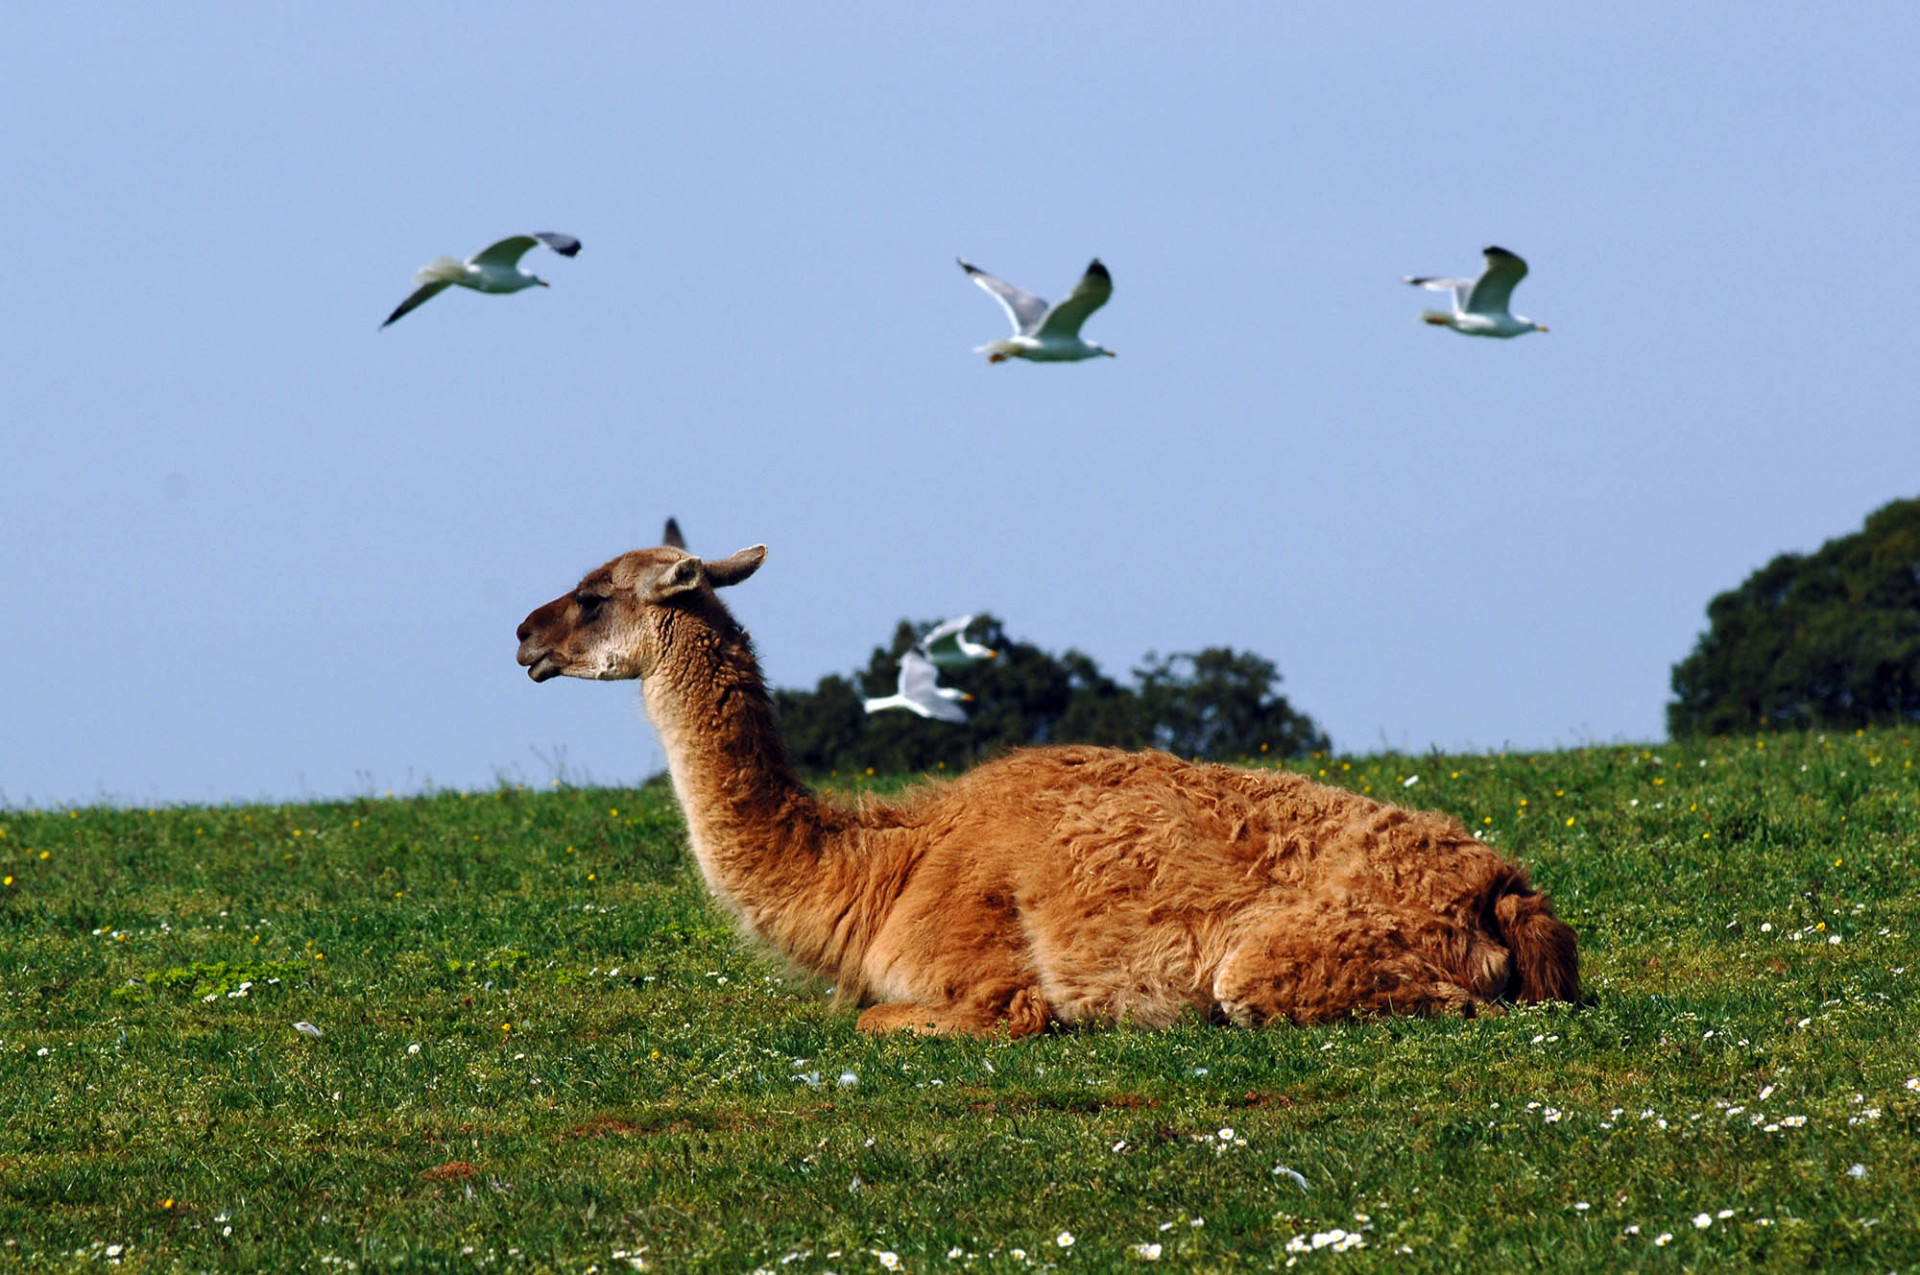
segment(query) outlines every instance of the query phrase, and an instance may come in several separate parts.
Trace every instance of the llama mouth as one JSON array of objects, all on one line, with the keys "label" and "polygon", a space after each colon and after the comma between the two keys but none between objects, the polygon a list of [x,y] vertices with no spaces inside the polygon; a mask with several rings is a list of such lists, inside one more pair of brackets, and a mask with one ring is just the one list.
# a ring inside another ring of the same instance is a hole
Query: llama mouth
[{"label": "llama mouth", "polygon": [[561,675],[562,671],[552,652],[541,652],[538,657],[528,663],[528,675],[534,682],[539,683]]}]

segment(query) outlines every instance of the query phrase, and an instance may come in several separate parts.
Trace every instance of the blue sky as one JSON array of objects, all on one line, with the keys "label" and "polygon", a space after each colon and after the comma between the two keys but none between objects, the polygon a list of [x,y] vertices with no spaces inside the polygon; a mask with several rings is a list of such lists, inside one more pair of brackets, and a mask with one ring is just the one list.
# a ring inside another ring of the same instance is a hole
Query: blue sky
[{"label": "blue sky", "polygon": [[[1348,749],[1529,747],[1661,736],[1670,667],[1696,640],[1706,601],[1782,549],[1810,549],[1919,486],[1912,274],[1920,203],[1920,8],[1494,4],[1457,7],[843,6],[471,7],[456,21],[401,7],[11,8],[0,44],[0,209],[13,231],[0,352],[1,801],[188,801],[360,793],[572,776],[627,783],[662,764],[629,686],[529,682],[511,658],[521,616],[677,514],[699,552],[768,543],[768,566],[730,597],[779,685],[857,666],[898,620],[989,608],[1042,647],[1078,646],[1121,674],[1144,654],[1232,644],[1276,660],[1288,695]],[[1084,365],[988,367],[970,348],[1003,332],[1000,311],[953,266],[956,253],[1044,295],[1060,296],[1096,253],[1113,269],[1115,297],[1085,331],[1121,356]],[[1472,273],[1487,242],[1533,263],[1515,306],[1553,331],[1501,344],[1423,327],[1404,273]],[[505,298],[456,292],[377,332],[426,259],[544,228],[579,235],[582,255],[528,259],[554,287]]]}]

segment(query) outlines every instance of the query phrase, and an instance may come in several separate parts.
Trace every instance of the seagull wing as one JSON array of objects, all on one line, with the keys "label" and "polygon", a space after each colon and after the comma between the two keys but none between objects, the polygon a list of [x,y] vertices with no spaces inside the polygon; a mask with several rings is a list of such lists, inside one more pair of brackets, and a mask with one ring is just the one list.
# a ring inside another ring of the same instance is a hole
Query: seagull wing
[{"label": "seagull wing", "polygon": [[898,695],[920,704],[936,699],[938,669],[933,663],[917,651],[910,650],[901,655],[898,678]]},{"label": "seagull wing", "polygon": [[1469,279],[1407,276],[1404,281],[1408,284],[1430,290],[1450,293],[1455,311],[1460,312],[1466,308],[1466,302],[1476,281]]},{"label": "seagull wing", "polygon": [[582,244],[576,237],[556,232],[536,232],[534,237],[558,254],[571,258],[579,254]]},{"label": "seagull wing", "polygon": [[946,620],[936,625],[925,634],[920,645],[924,651],[948,639],[957,638],[975,618],[969,614]]},{"label": "seagull wing", "polygon": [[938,668],[919,652],[910,650],[901,656],[899,687],[899,695],[924,716],[952,722],[965,722],[968,714],[946,695],[948,691],[938,685]]},{"label": "seagull wing", "polygon": [[1112,291],[1112,278],[1106,267],[1096,258],[1090,264],[1071,294],[1064,300],[1048,310],[1035,332],[1035,336],[1075,339],[1084,321],[1108,301]]},{"label": "seagull wing", "polygon": [[1498,316],[1509,313],[1510,297],[1514,288],[1528,273],[1528,265],[1521,257],[1496,246],[1489,246],[1484,251],[1486,267],[1474,284],[1463,308],[1470,313]]},{"label": "seagull wing", "polygon": [[956,723],[964,723],[968,721],[968,713],[956,703],[943,698],[937,698],[928,708],[927,716],[944,721]]},{"label": "seagull wing", "polygon": [[503,239],[490,245],[469,259],[469,264],[482,267],[494,266],[514,270],[525,253],[540,243],[540,239],[531,235],[519,235]]},{"label": "seagull wing", "polygon": [[382,328],[390,325],[445,290],[450,284],[446,282],[434,281],[425,284],[417,289],[394,310],[382,324]]},{"label": "seagull wing", "polygon": [[977,653],[981,648],[976,645],[969,651],[964,632],[976,617],[970,614],[952,618],[937,625],[921,639],[920,650],[937,666],[943,668],[967,668],[985,658]]},{"label": "seagull wing", "polygon": [[958,263],[973,281],[1000,302],[1012,322],[1015,335],[1031,335],[1049,311],[1048,303],[1043,299],[1005,282],[956,257]]}]

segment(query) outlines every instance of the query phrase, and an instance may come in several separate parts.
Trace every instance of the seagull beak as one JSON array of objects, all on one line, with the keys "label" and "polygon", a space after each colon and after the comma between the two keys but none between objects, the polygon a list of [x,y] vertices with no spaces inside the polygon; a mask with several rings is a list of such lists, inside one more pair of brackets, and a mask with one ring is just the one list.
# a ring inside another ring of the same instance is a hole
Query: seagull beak
[{"label": "seagull beak", "polygon": [[1102,353],[1107,357],[1117,357],[1117,353],[1109,349],[1103,349]]},{"label": "seagull beak", "polygon": [[974,702],[975,696],[970,693],[963,694],[963,700],[966,702]]},{"label": "seagull beak", "polygon": [[549,283],[543,279],[536,279],[536,283],[540,286],[545,287],[550,287]]},{"label": "seagull beak", "polygon": [[1549,331],[1549,328],[1545,325],[1540,325],[1536,324],[1536,330],[1540,332],[1545,333]]}]

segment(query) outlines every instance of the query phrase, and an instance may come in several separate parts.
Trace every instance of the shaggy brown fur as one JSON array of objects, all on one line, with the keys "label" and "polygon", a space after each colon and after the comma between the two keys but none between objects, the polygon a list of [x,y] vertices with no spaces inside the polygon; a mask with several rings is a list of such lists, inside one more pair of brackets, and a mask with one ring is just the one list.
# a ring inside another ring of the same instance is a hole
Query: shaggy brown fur
[{"label": "shaggy brown fur", "polygon": [[574,590],[534,611],[519,628],[519,661],[533,677],[643,678],[642,695],[665,748],[695,854],[709,887],[751,934],[866,1007],[860,1029],[1032,1033],[1054,1022],[1168,1025],[1189,1008],[1243,1025],[1322,1022],[1355,1014],[1470,1012],[1494,1002],[1578,998],[1576,938],[1517,867],[1444,815],[1399,809],[1295,775],[1185,762],[1168,754],[1067,746],[1019,751],[895,800],[845,807],[817,800],[790,768],[750,641],[712,591],[749,577],[766,556],[762,545],[711,563],[671,546],[629,553],[588,574]]}]

